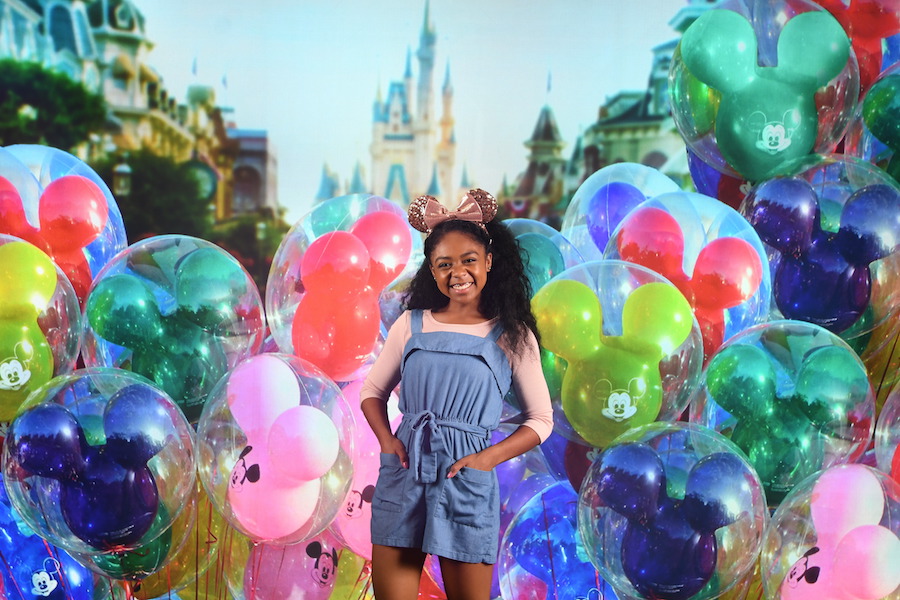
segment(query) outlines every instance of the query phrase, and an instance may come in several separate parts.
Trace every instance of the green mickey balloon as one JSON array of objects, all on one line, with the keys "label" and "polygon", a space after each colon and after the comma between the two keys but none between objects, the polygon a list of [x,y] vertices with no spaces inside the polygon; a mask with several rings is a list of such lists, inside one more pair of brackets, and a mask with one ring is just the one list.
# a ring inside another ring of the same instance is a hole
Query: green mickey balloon
[{"label": "green mickey balloon", "polygon": [[616,437],[631,428],[657,420],[663,401],[663,390],[659,364],[689,337],[694,323],[689,303],[673,285],[655,282],[642,285],[629,294],[622,311],[622,336],[609,336],[602,333],[602,308],[595,291],[579,281],[561,279],[550,281],[531,299],[544,347],[567,361],[561,393],[563,411],[575,431],[587,442],[598,447],[605,447]]},{"label": "green mickey balloon", "polygon": [[700,16],[685,32],[680,43],[680,50],[686,69],[701,82],[721,93],[715,128],[716,142],[721,155],[730,166],[747,180],[755,182],[767,179],[789,160],[807,155],[813,151],[819,132],[819,122],[815,99],[816,91],[842,72],[849,58],[850,44],[848,37],[836,19],[825,11],[814,11],[798,14],[788,20],[780,34],[777,46],[777,66],[758,65],[756,34],[750,22],[740,14],[726,9],[713,9]]},{"label": "green mickey balloon", "polygon": [[900,176],[900,150],[900,93],[900,73],[894,73],[885,76],[874,83],[867,93],[862,105],[862,115],[864,123],[875,137],[891,150],[893,154],[885,170],[896,179]]},{"label": "green mickey balloon", "polygon": [[707,390],[716,403],[734,417],[734,425],[730,438],[746,454],[759,475],[770,504],[778,504],[799,481],[824,466],[826,439],[844,439],[851,429],[848,425],[848,416],[863,403],[870,392],[865,370],[851,350],[840,346],[825,346],[812,349],[797,359],[796,373],[792,375],[793,385],[787,384],[785,375],[778,376],[771,356],[757,346],[746,344],[734,344],[724,348],[712,357],[707,368],[706,377]]}]

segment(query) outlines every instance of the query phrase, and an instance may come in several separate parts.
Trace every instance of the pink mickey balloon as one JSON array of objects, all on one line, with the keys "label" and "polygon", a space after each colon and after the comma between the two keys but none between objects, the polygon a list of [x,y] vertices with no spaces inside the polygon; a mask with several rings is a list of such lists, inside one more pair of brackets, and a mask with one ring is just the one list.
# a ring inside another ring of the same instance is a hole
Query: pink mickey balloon
[{"label": "pink mickey balloon", "polygon": [[380,291],[394,280],[403,270],[409,260],[412,246],[412,234],[405,218],[397,213],[383,211],[376,211],[363,216],[348,230],[360,239],[368,250],[370,258],[369,285],[374,289]]},{"label": "pink mickey balloon", "polygon": [[328,416],[320,410],[312,406],[301,405],[292,407],[280,414],[273,423],[268,434],[268,446],[271,462],[278,475],[292,482],[304,482],[318,479],[330,470],[338,456],[339,448],[338,432],[334,424]]},{"label": "pink mickey balloon", "polygon": [[337,542],[332,536],[326,532],[306,542],[284,546],[261,544],[254,546],[251,552],[244,571],[244,597],[249,599],[284,600],[327,600],[333,592],[337,575],[338,565],[342,551]]}]

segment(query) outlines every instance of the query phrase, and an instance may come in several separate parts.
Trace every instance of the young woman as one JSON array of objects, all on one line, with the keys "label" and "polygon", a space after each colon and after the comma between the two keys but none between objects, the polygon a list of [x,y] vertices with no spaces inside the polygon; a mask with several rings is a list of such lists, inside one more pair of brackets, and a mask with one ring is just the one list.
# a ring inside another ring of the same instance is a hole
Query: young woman
[{"label": "young woman", "polygon": [[[493,196],[481,190],[470,190],[456,211],[449,211],[428,195],[415,199],[408,212],[411,225],[425,233],[424,260],[403,300],[407,309],[392,326],[384,346],[361,391],[361,407],[381,446],[381,466],[372,505],[373,583],[376,600],[415,600],[426,553],[438,555],[448,600],[489,600],[493,565],[498,556],[499,492],[494,466],[531,449],[546,439],[552,431],[552,407],[541,368],[536,323],[529,304],[529,286],[515,239],[504,225],[492,221],[498,208]],[[522,410],[521,426],[501,442],[491,445],[491,431],[498,427],[504,398],[512,384]],[[404,416],[395,433],[390,430],[386,409],[388,396],[400,382],[400,409]]]}]

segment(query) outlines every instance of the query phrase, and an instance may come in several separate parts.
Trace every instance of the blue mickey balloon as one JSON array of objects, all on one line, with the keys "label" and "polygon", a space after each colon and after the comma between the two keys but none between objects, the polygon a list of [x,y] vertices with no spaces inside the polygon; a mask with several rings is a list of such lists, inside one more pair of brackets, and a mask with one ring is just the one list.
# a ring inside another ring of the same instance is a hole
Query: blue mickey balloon
[{"label": "blue mickey balloon", "polygon": [[777,306],[785,318],[811,322],[837,333],[842,333],[859,321],[869,305],[872,287],[870,263],[886,257],[900,249],[900,192],[893,186],[885,184],[867,185],[855,191],[846,201],[835,224],[826,222],[823,206],[828,199],[818,197],[813,187],[802,178],[774,178],[761,184],[751,193],[744,205],[743,212],[763,241],[781,254],[779,260],[774,261],[773,294]]},{"label": "blue mickey balloon", "polygon": [[0,578],[3,584],[2,597],[6,600],[30,600],[37,598],[52,600],[91,600],[93,596],[93,577],[91,572],[64,551],[49,544],[32,532],[17,518],[0,479]]},{"label": "blue mickey balloon", "polygon": [[[547,598],[593,598],[602,586],[603,594],[599,595],[606,599],[616,598],[615,592],[600,577],[587,557],[577,532],[577,509],[578,495],[567,482],[556,482],[535,495],[527,502],[509,525],[501,545],[502,551],[501,564],[515,564],[547,584]],[[501,567],[501,582],[505,579]]]}]

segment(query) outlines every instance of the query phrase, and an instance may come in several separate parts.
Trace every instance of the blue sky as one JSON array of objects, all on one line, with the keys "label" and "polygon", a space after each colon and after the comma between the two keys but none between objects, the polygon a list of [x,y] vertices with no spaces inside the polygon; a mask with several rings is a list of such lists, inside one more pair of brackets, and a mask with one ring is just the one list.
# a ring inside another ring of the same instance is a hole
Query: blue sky
[{"label": "blue sky", "polygon": [[[156,45],[148,60],[159,72],[167,89],[181,101],[189,84],[214,85],[219,105],[234,108],[232,118],[240,128],[268,130],[279,159],[279,202],[288,209],[287,220],[292,224],[308,211],[319,184],[323,163],[349,181],[357,161],[368,167],[372,105],[379,87],[385,94],[390,82],[402,78],[408,48],[416,52],[426,0],[217,0],[213,3],[178,0],[135,0],[147,20],[147,34]],[[523,142],[530,136],[542,105],[552,106],[569,154],[578,133],[595,121],[598,108],[606,98],[623,89],[645,89],[654,46],[677,37],[668,23],[687,0],[556,0],[430,0],[431,19],[437,33],[436,86],[440,88],[448,60],[454,91],[458,178],[464,163],[474,184],[494,192],[505,174],[510,181],[525,168],[527,155]]]}]

